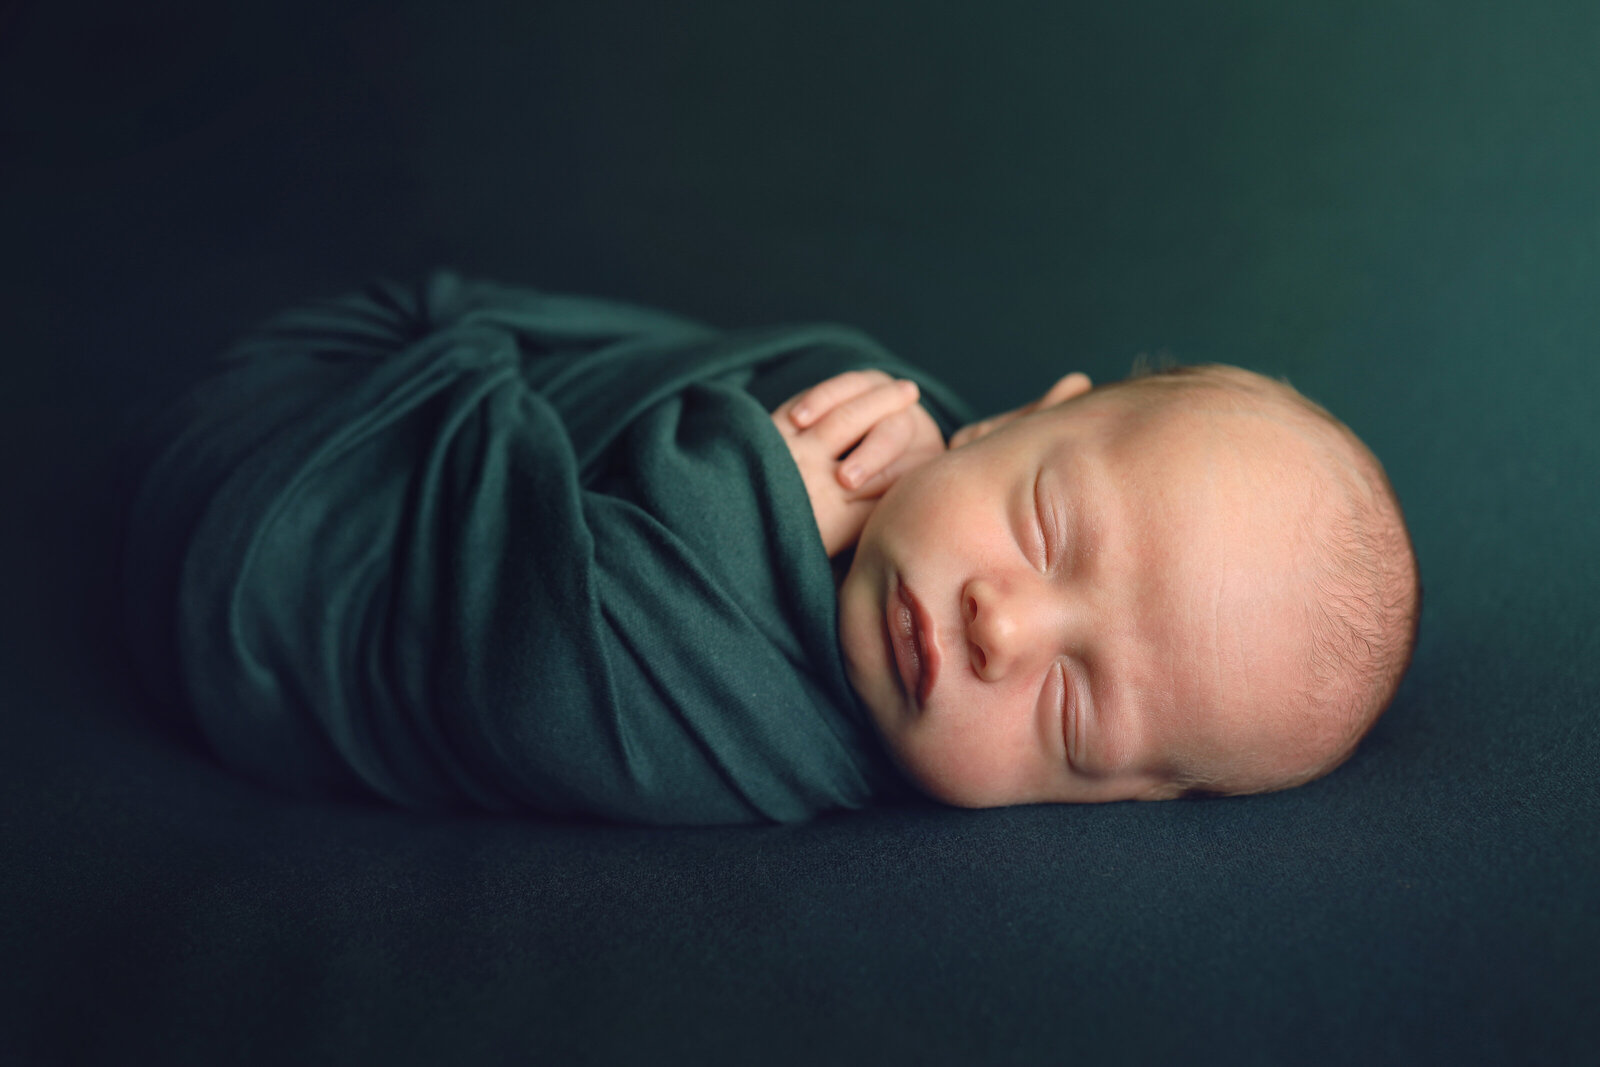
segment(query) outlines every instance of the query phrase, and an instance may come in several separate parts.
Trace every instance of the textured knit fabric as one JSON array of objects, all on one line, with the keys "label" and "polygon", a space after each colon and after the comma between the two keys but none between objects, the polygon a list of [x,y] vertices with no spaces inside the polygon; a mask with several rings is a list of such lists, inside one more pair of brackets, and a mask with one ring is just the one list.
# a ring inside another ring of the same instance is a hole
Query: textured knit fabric
[{"label": "textured knit fabric", "polygon": [[135,500],[129,546],[129,623],[153,687],[186,705],[224,762],[297,793],[337,796],[366,790],[408,807],[551,811],[651,823],[790,821],[904,792],[847,682],[838,648],[834,582],[800,475],[768,412],[787,396],[847,368],[878,367],[916,378],[945,434],[968,415],[958,400],[854,330],[825,324],[729,333],[638,307],[438,275],[417,286],[375,283],[361,293],[293,308],[248,335],[164,419],[164,443]]}]

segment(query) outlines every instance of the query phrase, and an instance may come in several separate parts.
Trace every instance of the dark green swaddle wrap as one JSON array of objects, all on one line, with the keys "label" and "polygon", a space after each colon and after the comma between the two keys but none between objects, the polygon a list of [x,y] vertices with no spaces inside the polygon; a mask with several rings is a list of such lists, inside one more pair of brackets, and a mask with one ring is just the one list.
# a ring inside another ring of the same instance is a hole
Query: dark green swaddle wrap
[{"label": "dark green swaddle wrap", "polygon": [[160,447],[134,498],[126,563],[130,636],[154,691],[187,707],[222,760],[256,777],[310,796],[373,793],[409,807],[549,811],[655,823],[786,822],[904,792],[843,674],[832,576],[800,475],[767,413],[788,396],[843,370],[873,366],[917,379],[946,436],[969,416],[957,398],[856,331],[829,325],[728,332],[632,306],[440,275],[417,287],[378,283],[359,294],[289,310],[246,337],[164,419]]}]

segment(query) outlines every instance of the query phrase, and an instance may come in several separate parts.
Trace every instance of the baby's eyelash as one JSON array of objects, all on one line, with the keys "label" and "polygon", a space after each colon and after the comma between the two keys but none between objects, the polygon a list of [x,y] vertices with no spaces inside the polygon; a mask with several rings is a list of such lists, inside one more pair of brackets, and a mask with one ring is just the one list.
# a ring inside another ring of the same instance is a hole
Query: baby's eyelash
[{"label": "baby's eyelash", "polygon": [[1073,755],[1078,725],[1075,718],[1072,695],[1073,688],[1065,666],[1058,662],[1053,668],[1057,675],[1061,688],[1060,707],[1064,749],[1069,767],[1074,765]]},{"label": "baby's eyelash", "polygon": [[1036,523],[1039,533],[1044,570],[1048,570],[1050,566],[1050,540],[1048,531],[1045,526],[1044,511],[1040,502],[1039,491],[1040,479],[1042,475],[1042,471],[1036,475],[1033,491],[1033,501],[1035,512]]}]

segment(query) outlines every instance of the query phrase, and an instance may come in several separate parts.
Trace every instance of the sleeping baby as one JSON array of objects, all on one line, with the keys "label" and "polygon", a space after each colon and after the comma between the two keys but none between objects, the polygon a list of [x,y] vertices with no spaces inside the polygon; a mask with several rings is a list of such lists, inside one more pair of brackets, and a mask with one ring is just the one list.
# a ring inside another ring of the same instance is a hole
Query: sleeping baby
[{"label": "sleeping baby", "polygon": [[1070,374],[1030,407],[961,430],[944,450],[937,429],[914,402],[915,384],[865,372],[826,381],[779,409],[774,420],[797,456],[829,551],[855,551],[840,588],[840,632],[850,679],[898,766],[929,796],[964,806],[1166,798],[1201,793],[1252,793],[1300,785],[1342,763],[1391,699],[1414,648],[1419,596],[1417,570],[1397,501],[1379,463],[1346,427],[1286,385],[1231,366],[1176,367],[1094,390],[1083,374]]},{"label": "sleeping baby", "polygon": [[1262,792],[1308,781],[1344,761],[1393,695],[1414,647],[1421,586],[1399,507],[1378,462],[1344,426],[1286,385],[1228,366],[1177,368],[1097,388],[1073,373],[1028,407],[981,422],[949,389],[852,328],[822,324],[725,331],[661,311],[438,273],[418,284],[387,283],[291,309],[256,327],[142,427],[123,570],[129,639],[153,709],[187,725],[231,769],[302,797],[382,800],[418,810],[488,810],[667,824],[797,821],[831,810],[928,798],[968,807]]}]

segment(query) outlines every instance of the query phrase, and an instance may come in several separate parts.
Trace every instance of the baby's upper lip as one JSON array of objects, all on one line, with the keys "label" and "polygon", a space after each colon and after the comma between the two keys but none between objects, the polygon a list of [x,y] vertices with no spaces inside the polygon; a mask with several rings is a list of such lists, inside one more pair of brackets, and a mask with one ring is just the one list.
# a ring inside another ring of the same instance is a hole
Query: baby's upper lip
[{"label": "baby's upper lip", "polygon": [[909,587],[902,582],[900,588],[901,595],[912,614],[914,633],[922,669],[918,686],[917,699],[919,706],[925,707],[934,686],[941,662],[937,631],[930,615]]}]

